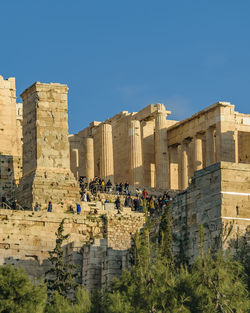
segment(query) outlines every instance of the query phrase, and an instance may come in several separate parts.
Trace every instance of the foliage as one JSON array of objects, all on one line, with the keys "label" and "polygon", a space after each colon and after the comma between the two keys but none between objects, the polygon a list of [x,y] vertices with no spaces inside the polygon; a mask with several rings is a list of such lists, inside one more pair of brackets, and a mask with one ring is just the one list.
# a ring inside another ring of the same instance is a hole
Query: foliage
[{"label": "foliage", "polygon": [[159,242],[161,253],[161,255],[166,262],[167,262],[168,266],[173,266],[174,260],[172,249],[172,232],[170,222],[170,209],[169,205],[165,206],[164,207],[164,212],[161,218],[161,220],[159,228]]},{"label": "foliage", "polygon": [[46,286],[34,284],[29,278],[27,274],[21,269],[10,265],[0,266],[0,313],[42,313],[46,304]]},{"label": "foliage", "polygon": [[193,265],[190,272],[194,283],[193,288],[192,288],[196,295],[195,296],[197,304],[196,308],[197,312],[249,312],[250,308],[250,302],[247,296],[249,296],[245,282],[243,268],[238,262],[232,260],[232,258],[228,255],[224,255],[220,250],[215,256],[208,252],[204,257],[200,256]]},{"label": "foliage", "polygon": [[[46,300],[46,287],[33,284],[22,270],[9,266],[0,267],[0,313],[40,313],[44,312],[49,313],[229,313],[233,312],[242,313],[250,312],[249,290],[247,288],[247,278],[249,282],[249,247],[246,240],[237,244],[236,254],[234,258],[222,251],[205,253],[203,248],[204,242],[204,227],[200,226],[200,254],[192,265],[187,266],[185,262],[176,264],[172,251],[172,239],[169,207],[166,206],[157,228],[148,220],[143,232],[135,235],[133,245],[131,249],[131,267],[124,271],[119,279],[115,279],[111,287],[105,293],[97,292],[91,295],[86,291],[78,287],[73,301],[72,296],[75,284],[74,277],[74,268],[65,264],[62,243],[70,235],[63,235],[63,229],[64,219],[60,225],[57,232],[56,248],[51,252],[50,260],[53,265],[50,274],[49,293],[51,300],[44,311]],[[152,236],[152,232],[157,232]]]},{"label": "foliage", "polygon": [[188,267],[186,264],[175,266],[172,251],[172,241],[169,210],[167,208],[161,219],[158,244],[152,242],[149,235],[150,231],[149,225],[146,225],[144,232],[135,236],[132,250],[131,267],[127,270],[123,272],[120,278],[115,280],[111,288],[105,294],[100,304],[101,308],[101,312],[110,313],[116,312],[131,313],[149,313],[154,312],[163,313],[175,313],[179,312],[184,313],[249,312],[250,308],[249,294],[245,280],[245,276],[242,265],[220,251],[216,253],[204,253],[203,249],[204,235],[204,229],[201,225],[200,232],[200,255],[193,264]]},{"label": "foliage", "polygon": [[235,240],[231,240],[231,245],[235,252],[234,255],[234,259],[242,264],[244,268],[244,272],[245,272],[247,276],[248,290],[250,294],[250,246],[247,240],[247,234],[244,236],[243,236],[240,238],[237,237]]},{"label": "foliage", "polygon": [[65,240],[69,237],[69,234],[63,236],[64,227],[64,223],[65,219],[63,219],[60,224],[57,230],[56,235],[56,246],[53,251],[50,252],[49,260],[51,264],[51,268],[46,274],[47,279],[46,279],[48,291],[48,303],[55,303],[55,292],[67,299],[74,300],[74,292],[77,286],[77,284],[75,280],[77,275],[76,270],[76,266],[72,264],[65,262],[65,257],[62,245]]},{"label": "foliage", "polygon": [[77,289],[76,296],[76,303],[74,304],[66,298],[56,292],[55,291],[54,298],[54,303],[47,306],[46,311],[46,313],[89,313],[91,312],[91,308],[92,306],[89,293],[85,290],[78,287]]}]

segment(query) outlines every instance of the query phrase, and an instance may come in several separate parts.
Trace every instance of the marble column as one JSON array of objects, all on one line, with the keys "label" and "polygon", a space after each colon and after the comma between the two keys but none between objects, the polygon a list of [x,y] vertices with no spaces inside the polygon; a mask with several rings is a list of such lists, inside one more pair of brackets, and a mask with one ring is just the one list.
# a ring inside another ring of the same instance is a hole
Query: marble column
[{"label": "marble column", "polygon": [[203,135],[198,133],[198,134],[195,135],[194,140],[194,171],[195,171],[199,170],[203,168],[203,158],[202,143],[202,139]]},{"label": "marble column", "polygon": [[214,134],[215,130],[214,127],[209,127],[206,132],[206,166],[208,166],[214,163],[215,163],[215,149]]},{"label": "marble column", "polygon": [[166,112],[164,105],[162,108],[159,103],[159,106],[155,116],[155,153],[156,175],[156,188],[163,189],[168,189],[169,187],[169,171],[168,152],[167,131],[166,122],[167,110]]},{"label": "marble column", "polygon": [[93,180],[94,176],[94,139],[90,137],[87,137],[83,139],[84,151],[84,176],[86,176],[88,180],[89,181]]},{"label": "marble column", "polygon": [[183,141],[181,145],[181,185],[182,189],[186,189],[188,186],[188,143],[185,141]]},{"label": "marble column", "polygon": [[110,179],[113,184],[114,180],[114,171],[113,150],[112,130],[112,126],[109,124],[104,124],[101,124],[101,144],[100,165],[100,176],[101,178],[106,180]]},{"label": "marble column", "polygon": [[79,178],[79,150],[77,149],[72,149],[71,153],[71,157],[74,169],[73,173],[75,172],[76,179],[78,180]]},{"label": "marble column", "polygon": [[136,120],[131,120],[130,123],[129,133],[130,151],[129,150],[130,156],[130,184],[136,186],[142,185],[143,176],[142,157],[142,151],[141,132],[140,121]]},{"label": "marble column", "polygon": [[169,169],[170,185],[170,189],[175,189],[175,190],[179,189],[179,177],[178,172],[179,170],[178,145],[174,145],[174,146],[169,147]]}]

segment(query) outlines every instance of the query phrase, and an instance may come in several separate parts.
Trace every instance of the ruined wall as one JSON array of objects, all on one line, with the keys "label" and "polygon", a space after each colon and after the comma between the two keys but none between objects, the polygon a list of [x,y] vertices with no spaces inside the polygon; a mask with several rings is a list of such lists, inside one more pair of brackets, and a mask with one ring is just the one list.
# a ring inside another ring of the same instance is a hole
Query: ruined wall
[{"label": "ruined wall", "polygon": [[175,235],[174,248],[175,253],[180,252],[181,242],[188,258],[192,261],[199,254],[200,236],[200,224],[204,226],[205,235],[204,248],[207,249],[212,247],[226,225],[228,230],[231,224],[233,228],[225,247],[238,236],[241,237],[245,235],[250,223],[250,184],[249,179],[250,169],[249,165],[221,162],[210,166],[195,173],[187,190],[176,196],[173,200],[172,214],[173,222],[173,231]]},{"label": "ruined wall", "polygon": [[22,105],[16,102],[16,95],[15,78],[9,78],[5,81],[1,75],[0,78],[0,196],[5,195],[9,199],[14,197],[15,188],[19,181],[22,171],[22,132]]},{"label": "ruined wall", "polygon": [[1,75],[0,77],[0,136],[0,150],[1,154],[6,155],[12,155],[17,156],[17,138],[16,134],[17,130],[16,121],[16,97],[15,78],[9,78],[5,81]]},{"label": "ruined wall", "polygon": [[22,158],[18,156],[4,155],[0,155],[0,198],[3,194],[5,196],[7,200],[9,200],[14,199],[15,195],[15,191],[21,177],[22,169]]},{"label": "ruined wall", "polygon": [[[71,235],[65,243],[65,250],[68,260],[73,262],[80,266],[82,273],[82,278],[84,285],[90,289],[94,288],[94,280],[98,280],[99,288],[101,285],[101,280],[109,281],[114,277],[110,274],[117,276],[120,272],[120,265],[116,272],[112,268],[112,273],[103,270],[102,276],[97,277],[93,276],[93,272],[97,272],[100,264],[105,261],[107,270],[111,261],[114,262],[110,254],[108,259],[103,255],[93,255],[96,246],[100,246],[99,242],[106,242],[105,246],[111,251],[117,251],[118,255],[126,255],[131,243],[131,235],[142,228],[144,223],[144,217],[142,213],[126,212],[117,215],[115,210],[104,211],[98,208],[98,214],[94,215],[89,215],[86,207],[86,212],[79,215],[56,213],[55,212],[49,213],[43,211],[33,212],[0,210],[0,265],[9,263],[23,267],[33,278],[38,279],[43,276],[49,267],[48,257],[49,253],[55,246],[55,233],[62,219],[66,219],[64,224],[65,234],[69,233]],[[117,232],[119,236],[112,236]]]},{"label": "ruined wall", "polygon": [[109,286],[113,279],[115,277],[119,276],[122,272],[128,266],[129,262],[128,250],[131,246],[131,235],[132,235],[141,230],[145,221],[142,213],[132,213],[127,208],[126,211],[120,215],[113,215],[111,210],[105,221],[105,229],[106,235],[104,239],[95,239],[93,245],[84,245],[82,283],[87,289],[92,290],[100,287],[104,289]]}]

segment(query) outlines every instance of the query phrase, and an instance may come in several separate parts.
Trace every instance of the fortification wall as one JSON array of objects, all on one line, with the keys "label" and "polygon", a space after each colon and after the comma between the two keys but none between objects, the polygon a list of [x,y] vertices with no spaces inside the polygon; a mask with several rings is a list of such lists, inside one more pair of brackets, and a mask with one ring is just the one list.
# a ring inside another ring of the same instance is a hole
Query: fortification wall
[{"label": "fortification wall", "polygon": [[1,154],[6,155],[10,155],[17,156],[18,147],[17,146],[22,144],[17,142],[17,125],[16,119],[17,121],[16,110],[17,110],[16,97],[15,78],[13,77],[4,80],[2,76],[0,76],[0,136],[0,150]]},{"label": "fortification wall", "polygon": [[12,77],[5,80],[0,74],[0,197],[5,196],[10,199],[14,197],[15,188],[21,178],[22,168],[22,140],[21,142],[22,134],[22,105],[16,102],[16,95],[15,78]]},{"label": "fortification wall", "polygon": [[[105,247],[111,251],[117,251],[118,255],[122,254],[126,255],[127,251],[131,244],[131,235],[142,228],[144,223],[144,217],[142,213],[134,213],[127,209],[119,215],[116,210],[111,210],[107,211],[99,209],[97,214],[89,214],[90,208],[85,207],[86,212],[79,215],[73,214],[40,211],[36,212],[28,211],[22,211],[0,210],[0,265],[8,263],[23,267],[35,280],[41,278],[49,267],[48,257],[50,252],[55,246],[55,233],[62,219],[65,218],[65,225],[64,223],[65,234],[69,233],[70,236],[65,243],[65,247],[67,259],[80,266],[83,276],[86,272],[90,275],[94,272],[88,271],[91,267],[96,269],[99,262],[104,262],[104,255],[97,261],[96,257],[92,258],[87,249],[95,250],[96,241],[101,240],[106,242]],[[85,280],[85,286],[92,290],[94,284],[89,276]],[[113,275],[119,275],[120,268],[112,272]],[[110,277],[104,279],[110,281]],[[104,278],[99,277],[99,281]],[[105,277],[108,275],[106,271]]]},{"label": "fortification wall", "polygon": [[[200,225],[204,225],[204,249],[216,247],[219,237],[223,240],[228,239],[221,244],[225,248],[237,239],[247,235],[250,231],[249,227],[250,223],[250,166],[247,164],[239,164],[227,162],[220,162],[212,165],[195,173],[189,186],[186,191],[182,192],[173,199],[172,215],[173,219],[173,230],[175,238],[174,245],[174,249],[175,253],[179,253],[182,245],[183,250],[191,261],[199,255],[200,237]],[[229,231],[231,227],[231,231],[229,235]]]}]

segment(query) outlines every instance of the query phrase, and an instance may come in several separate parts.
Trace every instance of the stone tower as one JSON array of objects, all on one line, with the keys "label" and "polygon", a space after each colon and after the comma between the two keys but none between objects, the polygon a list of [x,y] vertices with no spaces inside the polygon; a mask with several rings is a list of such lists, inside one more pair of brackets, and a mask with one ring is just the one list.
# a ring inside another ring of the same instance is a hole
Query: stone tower
[{"label": "stone tower", "polygon": [[6,80],[0,75],[0,197],[5,196],[9,200],[13,198],[16,185],[20,179],[22,163],[21,160],[21,149],[22,145],[21,140],[21,110],[22,112],[21,104],[16,104],[16,97],[15,78],[11,77]]},{"label": "stone tower", "polygon": [[80,199],[78,184],[73,175],[70,169],[70,164],[68,134],[67,94],[68,90],[67,85],[55,84],[46,84],[37,82],[22,93],[23,106],[23,176],[17,194],[18,201],[24,206],[31,208],[38,202],[42,208],[47,207],[48,202],[52,201],[53,208],[59,209],[66,208],[70,205],[75,205]]}]

